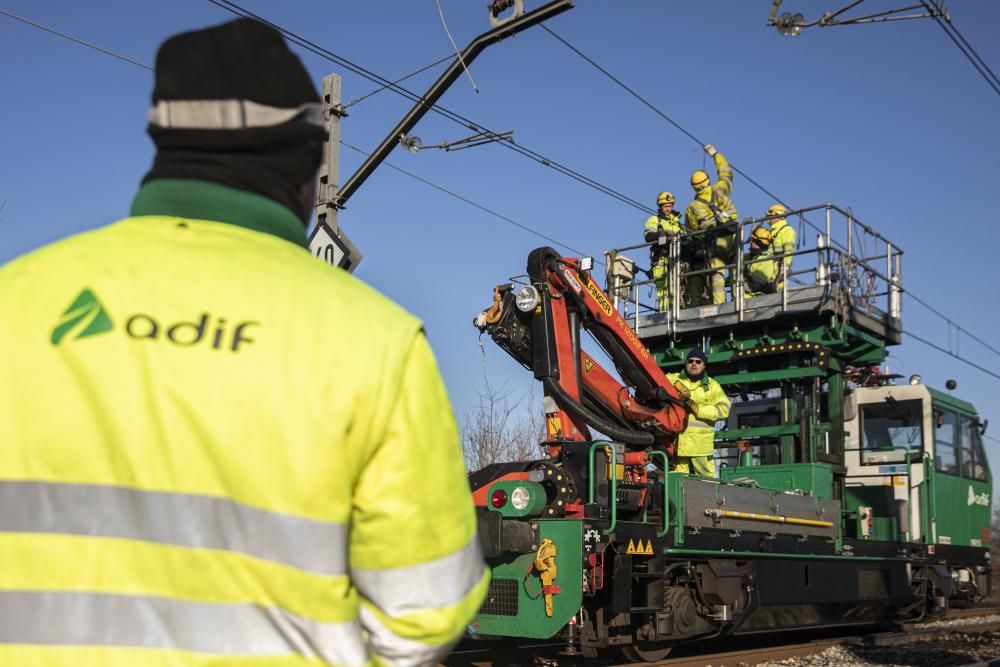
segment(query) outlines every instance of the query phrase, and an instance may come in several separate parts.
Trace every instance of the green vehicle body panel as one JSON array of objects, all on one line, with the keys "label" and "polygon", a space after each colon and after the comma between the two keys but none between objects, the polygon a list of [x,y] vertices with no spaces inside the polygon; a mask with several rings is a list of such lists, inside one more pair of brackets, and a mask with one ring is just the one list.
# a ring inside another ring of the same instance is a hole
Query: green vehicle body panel
[{"label": "green vehicle body panel", "polygon": [[937,543],[961,546],[980,546],[988,542],[989,534],[983,529],[990,525],[991,511],[990,483],[963,478],[938,472],[935,479],[936,512],[935,517]]},{"label": "green vehicle body panel", "polygon": [[493,581],[507,579],[517,581],[518,612],[515,616],[479,614],[474,619],[478,634],[486,636],[513,637],[544,639],[556,636],[582,606],[583,556],[583,521],[574,519],[537,520],[540,541],[548,537],[556,546],[556,558],[557,576],[553,583],[561,589],[553,598],[553,615],[546,617],[539,576],[531,568],[535,553],[521,554],[508,561],[491,561]]},{"label": "green vehicle body panel", "polygon": [[831,465],[822,463],[805,463],[801,464],[785,464],[758,466],[739,466],[722,468],[720,478],[724,481],[736,481],[744,479],[752,479],[762,488],[780,491],[796,491],[822,499],[833,499],[833,474]]}]

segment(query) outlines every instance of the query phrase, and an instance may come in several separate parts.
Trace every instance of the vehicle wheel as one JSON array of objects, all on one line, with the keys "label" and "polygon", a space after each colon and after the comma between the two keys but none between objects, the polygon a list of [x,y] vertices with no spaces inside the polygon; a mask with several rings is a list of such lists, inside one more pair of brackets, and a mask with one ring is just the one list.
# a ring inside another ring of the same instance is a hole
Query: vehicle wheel
[{"label": "vehicle wheel", "polygon": [[622,654],[625,658],[634,662],[643,662],[652,663],[664,660],[671,651],[671,646],[664,647],[663,643],[653,642],[641,642],[621,647]]}]

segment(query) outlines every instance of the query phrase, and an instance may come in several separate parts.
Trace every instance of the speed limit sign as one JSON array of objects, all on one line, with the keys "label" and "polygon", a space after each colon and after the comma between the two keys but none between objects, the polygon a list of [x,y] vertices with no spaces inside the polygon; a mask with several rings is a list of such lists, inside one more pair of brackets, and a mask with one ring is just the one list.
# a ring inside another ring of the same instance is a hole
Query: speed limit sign
[{"label": "speed limit sign", "polygon": [[351,272],[356,268],[361,259],[361,254],[341,230],[335,233],[325,222],[319,221],[309,238],[308,246],[311,253],[316,257],[327,263]]}]

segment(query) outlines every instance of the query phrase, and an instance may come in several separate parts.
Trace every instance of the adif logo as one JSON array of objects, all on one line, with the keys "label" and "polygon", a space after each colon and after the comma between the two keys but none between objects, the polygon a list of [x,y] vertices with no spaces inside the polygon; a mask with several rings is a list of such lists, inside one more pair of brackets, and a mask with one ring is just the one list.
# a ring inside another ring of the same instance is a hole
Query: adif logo
[{"label": "adif logo", "polygon": [[89,289],[85,288],[62,314],[59,321],[51,333],[51,341],[53,345],[58,345],[69,334],[75,332],[74,340],[111,331],[113,324],[111,319],[95,294]]},{"label": "adif logo", "polygon": [[989,506],[989,497],[987,493],[977,494],[974,491],[971,485],[968,488],[967,504],[970,506],[974,504],[985,506]]},{"label": "adif logo", "polygon": [[[226,349],[236,353],[244,345],[253,343],[254,339],[247,335],[250,328],[260,326],[260,322],[254,321],[236,322],[231,326],[225,317],[216,317],[204,311],[196,319],[173,322],[165,322],[151,314],[141,313],[132,314],[125,319],[124,332],[129,338],[135,339],[167,342],[180,347],[207,346],[215,350]],[[51,333],[50,340],[56,347],[67,337],[74,340],[112,331],[113,323],[105,308],[91,289],[84,289],[65,311]]]}]

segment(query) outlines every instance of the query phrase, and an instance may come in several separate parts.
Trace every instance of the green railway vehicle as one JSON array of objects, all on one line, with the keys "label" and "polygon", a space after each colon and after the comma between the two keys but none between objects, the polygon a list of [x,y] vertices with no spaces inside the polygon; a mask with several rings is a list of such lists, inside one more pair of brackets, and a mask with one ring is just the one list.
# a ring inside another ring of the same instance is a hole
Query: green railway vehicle
[{"label": "green railway vehicle", "polygon": [[[902,250],[837,206],[828,204],[790,213],[826,217],[813,242],[796,250],[774,293],[746,295],[743,269],[749,258],[740,247],[728,264],[731,302],[696,305],[705,295],[685,293],[691,277],[705,274],[687,251],[697,234],[658,240],[670,258],[669,306],[664,313],[643,303],[651,288],[638,275],[649,243],[607,252],[605,288],[595,286],[588,259],[563,258],[550,249],[538,249],[529,256],[527,281],[497,286],[495,305],[477,318],[477,325],[542,381],[547,434],[544,459],[494,464],[470,474],[484,549],[493,574],[489,596],[469,631],[473,639],[561,639],[567,652],[592,656],[615,651],[633,660],[659,660],[675,645],[722,635],[912,620],[982,599],[990,591],[989,531],[993,486],[981,439],[987,424],[972,404],[886,369],[887,348],[902,342]],[[716,425],[717,480],[671,471],[673,445],[687,415],[663,373],[679,371],[690,348],[706,350],[709,371],[733,402],[728,419]],[[742,240],[758,221],[746,220],[731,227]],[[580,344],[587,332],[602,351],[594,356]],[[617,377],[600,368],[610,359]]]}]

